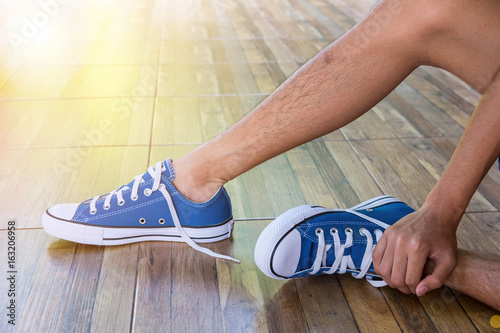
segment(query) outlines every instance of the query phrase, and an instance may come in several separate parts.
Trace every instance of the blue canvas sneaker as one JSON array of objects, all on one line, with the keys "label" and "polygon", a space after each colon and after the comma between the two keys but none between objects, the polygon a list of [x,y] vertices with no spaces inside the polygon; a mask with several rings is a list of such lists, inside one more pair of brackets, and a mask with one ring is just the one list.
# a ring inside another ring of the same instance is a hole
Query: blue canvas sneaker
[{"label": "blue canvas sneaker", "polygon": [[359,279],[365,277],[374,286],[379,287],[387,285],[374,271],[372,263],[372,252],[386,228],[393,224],[406,215],[414,211],[411,207],[399,200],[389,196],[380,196],[364,202],[349,209],[336,209],[332,210],[317,206],[305,205],[294,208],[284,213],[266,227],[258,238],[255,249],[255,262],[262,272],[271,278],[280,279],[300,278],[315,275],[351,272],[354,277]]},{"label": "blue canvas sneaker", "polygon": [[80,204],[61,204],[50,207],[42,216],[43,227],[46,232],[56,237],[83,244],[106,245],[117,245],[145,241],[170,241],[185,242],[197,250],[216,257],[238,261],[230,257],[218,254],[195,243],[218,242],[231,236],[234,223],[229,196],[223,187],[209,200],[203,203],[196,203],[188,200],[172,185],[175,175],[170,158],[165,161],[156,163],[154,168],[150,166],[145,174],[135,176],[133,181],[107,194],[90,199]]}]

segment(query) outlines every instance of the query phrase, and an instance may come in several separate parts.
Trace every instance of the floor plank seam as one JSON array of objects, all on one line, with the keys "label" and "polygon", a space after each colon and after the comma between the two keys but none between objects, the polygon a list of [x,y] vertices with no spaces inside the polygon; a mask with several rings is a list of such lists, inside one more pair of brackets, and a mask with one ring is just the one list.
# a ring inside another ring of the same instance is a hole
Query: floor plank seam
[{"label": "floor plank seam", "polygon": [[[233,64],[241,65],[244,64],[290,64],[296,64],[296,62],[294,61],[264,60],[266,61],[179,61],[171,62],[167,61],[158,63],[160,64],[152,63],[146,63],[148,62],[140,63],[93,63],[77,65],[31,65],[20,67],[19,66],[18,70],[22,68],[33,69],[42,68],[46,69],[53,68],[78,68],[101,67],[127,67],[150,66],[181,65],[210,65]],[[10,68],[8,67],[0,67],[0,68]],[[11,77],[15,75],[16,74],[12,74]],[[18,68],[17,67],[10,67],[12,68]]]},{"label": "floor plank seam", "polygon": [[134,332],[136,314],[137,308],[138,289],[139,278],[140,256],[141,247],[139,243],[138,248],[137,255],[136,274],[134,284],[134,289],[132,303],[132,310],[130,322],[129,332]]},{"label": "floor plank seam", "polygon": [[123,98],[144,99],[160,98],[164,99],[169,98],[187,98],[210,97],[227,97],[250,96],[267,96],[271,93],[264,93],[256,92],[254,93],[241,93],[219,94],[197,94],[175,95],[156,96],[152,95],[129,96],[125,95],[119,96],[93,96],[71,97],[58,97],[36,98],[0,98],[0,102],[36,101],[43,101],[66,100],[86,100],[109,99],[119,99]]},{"label": "floor plank seam", "polygon": [[[145,144],[101,145],[96,145],[58,146],[36,147],[0,147],[0,150],[22,150],[63,149],[92,148],[115,148],[138,147],[151,147],[149,148],[157,147],[180,146],[190,146],[194,145],[198,146],[204,144],[204,142],[188,142],[186,143],[155,143]],[[384,138],[349,139],[345,140],[341,139],[323,139],[319,138],[311,141],[314,142],[360,142],[373,141],[396,140],[430,139],[449,139],[458,138],[462,137],[458,135],[456,136],[436,136],[414,137],[406,137]]]}]

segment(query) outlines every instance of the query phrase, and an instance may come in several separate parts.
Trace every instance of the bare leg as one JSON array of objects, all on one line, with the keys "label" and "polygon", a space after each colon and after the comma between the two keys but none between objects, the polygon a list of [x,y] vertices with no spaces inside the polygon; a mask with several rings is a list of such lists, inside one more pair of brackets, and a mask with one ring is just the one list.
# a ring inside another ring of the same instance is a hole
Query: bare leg
[{"label": "bare leg", "polygon": [[[211,197],[221,185],[272,157],[339,128],[359,117],[382,99],[419,65],[430,64],[446,69],[460,76],[479,90],[484,90],[492,76],[491,72],[498,70],[500,61],[495,55],[500,49],[500,45],[496,33],[500,28],[497,14],[500,8],[500,2],[492,0],[474,1],[443,0],[439,2],[399,0],[384,0],[376,6],[366,18],[308,62],[244,119],[222,134],[173,163],[177,176],[174,183],[183,194],[195,201],[204,201]],[[467,62],[475,64],[468,69],[463,66]],[[489,42],[488,47],[480,49],[485,40]]]},{"label": "bare leg", "polygon": [[[472,297],[500,311],[500,283],[500,256],[484,254],[463,249],[459,249],[457,255],[457,264],[444,283],[447,286]],[[426,271],[429,272],[430,267],[426,267]]]}]

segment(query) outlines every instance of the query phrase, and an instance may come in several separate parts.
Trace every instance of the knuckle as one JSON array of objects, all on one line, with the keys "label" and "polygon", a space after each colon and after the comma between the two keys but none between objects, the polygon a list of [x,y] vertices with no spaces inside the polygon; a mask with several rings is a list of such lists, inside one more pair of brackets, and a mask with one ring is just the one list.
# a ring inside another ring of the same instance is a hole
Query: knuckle
[{"label": "knuckle", "polygon": [[406,287],[402,287],[397,289],[399,289],[399,290],[405,294],[411,294],[411,291]]},{"label": "knuckle", "polygon": [[384,267],[379,267],[378,270],[376,270],[379,275],[385,280],[390,278],[390,270],[388,268]]},{"label": "knuckle", "polygon": [[403,278],[397,277],[392,277],[392,283],[399,289],[405,289],[406,287],[406,285]]},{"label": "knuckle", "polygon": [[424,244],[418,239],[412,239],[409,244],[409,249],[411,253],[417,254],[421,252],[424,248]]},{"label": "knuckle", "polygon": [[420,281],[416,278],[413,276],[408,276],[410,277],[406,277],[405,282],[406,285],[412,290],[416,289],[416,287]]},{"label": "knuckle", "polygon": [[385,279],[384,277],[384,280],[390,288],[396,288],[396,287],[392,282],[390,279]]}]

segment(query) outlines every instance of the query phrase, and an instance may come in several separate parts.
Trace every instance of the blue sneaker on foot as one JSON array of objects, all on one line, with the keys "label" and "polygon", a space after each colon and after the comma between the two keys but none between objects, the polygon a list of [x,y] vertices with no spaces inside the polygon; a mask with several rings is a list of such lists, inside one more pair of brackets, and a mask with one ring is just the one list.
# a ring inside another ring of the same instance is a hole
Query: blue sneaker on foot
[{"label": "blue sneaker on foot", "polygon": [[332,210],[317,206],[305,205],[294,208],[284,213],[266,227],[260,235],[256,244],[254,257],[257,265],[263,273],[272,278],[279,279],[299,278],[314,275],[329,274],[350,272],[354,277],[359,279],[365,277],[373,286],[380,287],[387,285],[375,272],[372,263],[372,252],[385,229],[415,210],[399,200],[389,196],[380,196],[364,202],[349,209],[336,209]]},{"label": "blue sneaker on foot", "polygon": [[163,162],[158,162],[155,167],[149,167],[146,173],[136,176],[133,181],[107,194],[90,199],[80,204],[61,204],[50,207],[42,216],[43,227],[46,232],[57,237],[82,244],[105,245],[117,245],[145,241],[170,241],[185,242],[197,250],[216,257],[238,261],[228,256],[221,255],[195,244],[219,241],[231,237],[234,222],[229,197],[223,186],[209,201],[202,203],[195,203],[184,197],[172,184],[175,175],[170,158]]}]

